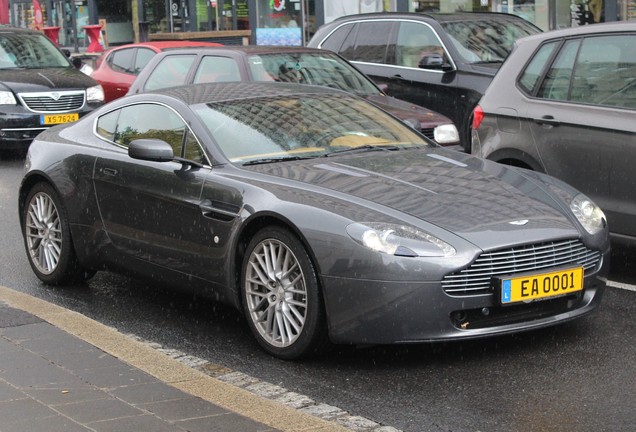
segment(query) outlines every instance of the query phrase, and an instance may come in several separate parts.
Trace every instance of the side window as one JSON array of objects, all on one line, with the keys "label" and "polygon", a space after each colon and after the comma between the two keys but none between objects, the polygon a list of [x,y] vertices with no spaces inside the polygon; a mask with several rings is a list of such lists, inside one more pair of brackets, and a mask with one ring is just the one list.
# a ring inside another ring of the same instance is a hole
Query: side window
[{"label": "side window", "polygon": [[354,46],[347,47],[343,46],[342,55],[349,60],[373,63],[386,63],[388,44],[392,22],[363,22],[358,24],[358,27]]},{"label": "side window", "polygon": [[186,77],[192,64],[195,59],[196,55],[171,55],[165,57],[149,75],[144,88],[147,91],[160,89],[185,84]]},{"label": "side window", "polygon": [[636,36],[630,35],[611,35],[585,38],[581,46],[574,73],[572,96],[573,101],[600,105],[636,108]]},{"label": "side window", "polygon": [[[188,157],[203,164],[205,159],[201,148],[185,123],[175,112],[166,106],[154,104],[137,104],[122,108],[115,131],[113,141],[118,144],[127,147],[133,139],[152,138],[163,140],[172,146],[175,156]],[[183,146],[187,143],[187,147]]]},{"label": "side window", "polygon": [[435,54],[447,56],[441,42],[434,31],[426,25],[414,22],[402,22],[399,27],[395,57],[395,64],[401,66],[412,67],[417,68],[423,58],[428,55]]},{"label": "side window", "polygon": [[114,141],[117,123],[121,110],[117,110],[102,116],[98,118],[96,125],[96,133],[101,137],[109,141]]},{"label": "side window", "polygon": [[123,49],[113,53],[109,60],[109,64],[112,69],[117,72],[130,74],[134,71],[132,65],[135,49]]},{"label": "side window", "polygon": [[568,100],[569,98],[571,79],[575,61],[578,50],[580,44],[580,40],[569,40],[564,44],[555,60],[548,71],[538,91],[537,96],[541,98],[559,100]]},{"label": "side window", "polygon": [[551,42],[540,47],[531,60],[524,71],[519,80],[520,87],[528,94],[532,94],[550,58],[550,57],[558,43],[559,42]]},{"label": "side window", "polygon": [[217,82],[241,81],[240,71],[238,65],[234,59],[226,57],[214,56],[204,56],[201,61],[195,75],[194,83]]},{"label": "side window", "polygon": [[334,31],[326,40],[324,40],[320,46],[323,49],[327,49],[335,52],[339,52],[345,41],[353,29],[354,25],[343,25],[343,26]]},{"label": "side window", "polygon": [[134,75],[138,75],[141,70],[145,67],[150,60],[155,54],[154,50],[143,48],[139,48],[136,56],[134,70]]}]

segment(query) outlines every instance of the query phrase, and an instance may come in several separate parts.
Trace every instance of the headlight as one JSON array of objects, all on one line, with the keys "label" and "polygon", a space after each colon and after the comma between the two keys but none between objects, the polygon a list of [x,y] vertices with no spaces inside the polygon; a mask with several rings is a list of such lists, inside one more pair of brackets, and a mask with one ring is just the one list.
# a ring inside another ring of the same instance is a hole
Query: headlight
[{"label": "headlight", "polygon": [[0,105],[16,105],[17,103],[15,98],[12,92],[8,91],[0,91]]},{"label": "headlight", "polygon": [[586,196],[582,194],[579,194],[574,197],[570,204],[570,209],[587,232],[593,235],[605,229],[607,224],[605,216],[602,210],[591,200]]},{"label": "headlight", "polygon": [[434,138],[437,143],[442,144],[448,144],[455,143],[459,142],[459,134],[457,129],[454,124],[446,124],[435,127],[434,132]]},{"label": "headlight", "polygon": [[431,257],[448,257],[456,255],[456,251],[451,245],[427,233],[411,227],[397,224],[377,223],[354,223],[346,227],[348,235],[357,242],[370,249],[379,252],[391,255],[416,257],[414,256]]},{"label": "headlight", "polygon": [[88,87],[86,91],[87,97],[87,102],[92,103],[99,102],[103,102],[104,100],[104,93],[103,89],[101,85],[97,85],[89,88]]}]

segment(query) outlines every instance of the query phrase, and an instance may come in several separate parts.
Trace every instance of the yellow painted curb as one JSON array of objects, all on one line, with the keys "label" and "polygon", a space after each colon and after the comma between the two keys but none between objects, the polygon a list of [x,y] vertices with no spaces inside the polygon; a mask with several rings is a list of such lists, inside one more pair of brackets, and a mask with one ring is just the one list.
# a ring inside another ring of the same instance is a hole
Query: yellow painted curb
[{"label": "yellow painted curb", "polygon": [[302,412],[277,402],[254,394],[248,391],[226,383],[189,367],[166,355],[111,328],[78,313],[37,298],[0,285],[0,300],[12,307],[30,313],[71,334],[174,387],[253,420],[285,432],[345,432],[349,429]]}]

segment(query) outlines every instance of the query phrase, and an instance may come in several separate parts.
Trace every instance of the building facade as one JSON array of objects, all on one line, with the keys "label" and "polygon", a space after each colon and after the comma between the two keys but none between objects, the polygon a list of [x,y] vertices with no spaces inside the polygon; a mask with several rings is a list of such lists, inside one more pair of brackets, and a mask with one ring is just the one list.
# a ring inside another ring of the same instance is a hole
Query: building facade
[{"label": "building facade", "polygon": [[[256,44],[303,45],[320,25],[344,15],[380,11],[420,12],[485,11],[507,12],[521,16],[545,30],[555,29],[599,22],[636,19],[636,0],[39,0],[47,26],[60,27],[59,38],[60,45],[71,46],[75,44],[83,47],[88,43],[83,27],[87,25],[101,24],[104,42],[108,46],[148,39],[149,35],[157,33],[226,31],[231,30],[251,30],[250,42]],[[33,0],[0,0],[8,3],[10,25],[23,27],[33,26]]]}]

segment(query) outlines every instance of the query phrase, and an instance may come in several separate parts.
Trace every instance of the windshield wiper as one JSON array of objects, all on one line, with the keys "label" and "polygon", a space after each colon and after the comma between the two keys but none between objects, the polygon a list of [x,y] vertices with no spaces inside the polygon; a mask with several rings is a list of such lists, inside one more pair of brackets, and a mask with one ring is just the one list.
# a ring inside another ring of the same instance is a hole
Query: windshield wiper
[{"label": "windshield wiper", "polygon": [[289,157],[269,158],[256,159],[247,161],[242,164],[243,166],[263,164],[291,161],[311,159],[315,157],[299,156],[287,156]]},{"label": "windshield wiper", "polygon": [[364,152],[375,151],[396,151],[401,148],[397,146],[373,145],[363,145],[359,146],[353,147],[337,150],[332,151],[324,155],[324,157],[330,157],[337,154],[350,153]]}]

